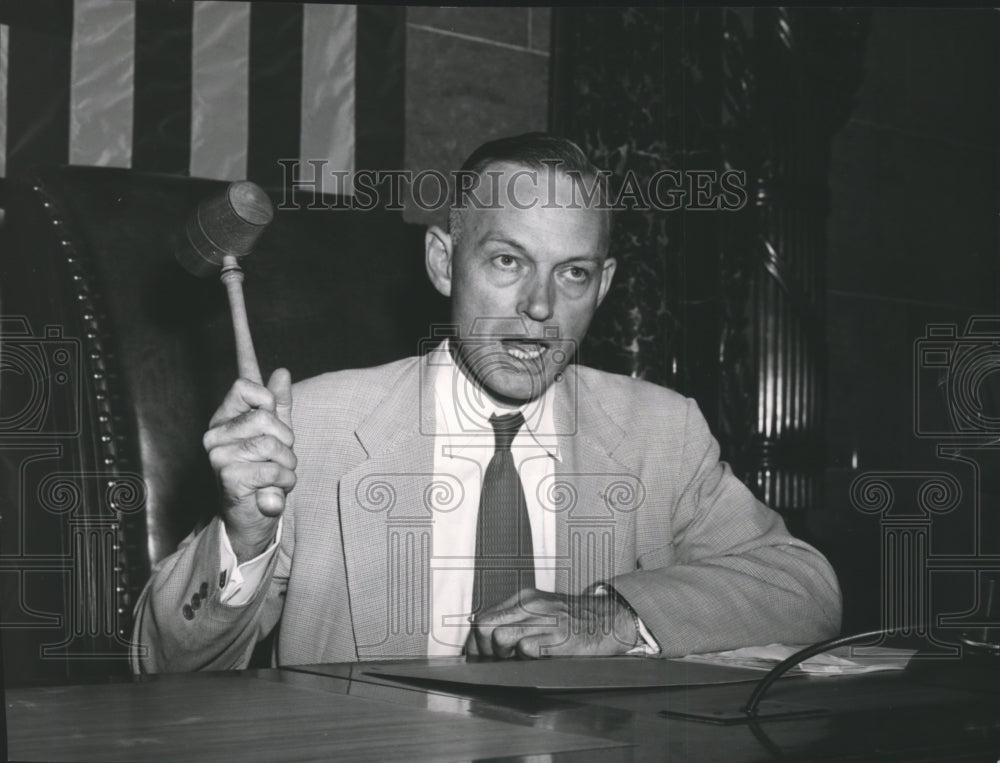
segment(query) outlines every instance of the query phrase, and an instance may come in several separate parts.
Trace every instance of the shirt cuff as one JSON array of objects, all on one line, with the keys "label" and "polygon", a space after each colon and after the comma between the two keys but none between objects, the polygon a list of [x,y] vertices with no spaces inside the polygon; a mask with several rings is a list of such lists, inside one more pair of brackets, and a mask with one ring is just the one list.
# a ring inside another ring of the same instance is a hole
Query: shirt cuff
[{"label": "shirt cuff", "polygon": [[623,596],[612,586],[606,583],[598,583],[591,587],[589,593],[593,595],[616,595],[621,602],[628,608],[633,617],[638,630],[639,643],[628,651],[626,655],[637,656],[658,656],[661,652],[661,648],[642,620]]},{"label": "shirt cuff", "polygon": [[220,567],[219,584],[221,590],[220,603],[233,607],[245,605],[250,601],[261,584],[269,562],[277,547],[281,537],[283,517],[280,517],[273,541],[260,555],[239,565],[223,522],[221,524],[219,538]]},{"label": "shirt cuff", "polygon": [[644,623],[641,617],[636,614],[636,623],[639,629],[640,643],[627,653],[631,655],[656,656],[660,654],[661,648]]}]

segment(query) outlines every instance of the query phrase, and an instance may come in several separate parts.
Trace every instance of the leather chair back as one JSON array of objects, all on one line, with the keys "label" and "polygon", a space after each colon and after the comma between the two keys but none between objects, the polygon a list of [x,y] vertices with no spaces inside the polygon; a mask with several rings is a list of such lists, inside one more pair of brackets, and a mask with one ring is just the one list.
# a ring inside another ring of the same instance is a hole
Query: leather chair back
[{"label": "leather chair back", "polygon": [[[237,374],[232,331],[224,289],[217,279],[197,280],[174,260],[173,241],[200,200],[222,191],[226,183],[105,168],[64,167],[44,171],[34,183],[11,186],[0,252],[0,379],[0,465],[4,503],[0,556],[0,586],[8,682],[17,683],[88,679],[123,670],[134,600],[148,577],[150,565],[169,554],[193,526],[217,510],[217,488],[200,442],[208,420]],[[447,304],[429,285],[423,266],[423,227],[405,224],[397,212],[280,208],[252,254],[243,261],[248,314],[262,373],[284,365],[296,380],[329,370],[378,364],[419,352],[432,323],[447,320]]]}]

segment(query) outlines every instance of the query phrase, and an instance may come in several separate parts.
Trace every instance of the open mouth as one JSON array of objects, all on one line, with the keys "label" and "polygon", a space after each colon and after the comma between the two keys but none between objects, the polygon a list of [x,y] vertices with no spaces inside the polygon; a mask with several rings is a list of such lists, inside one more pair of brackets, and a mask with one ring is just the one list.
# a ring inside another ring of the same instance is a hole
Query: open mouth
[{"label": "open mouth", "polygon": [[544,355],[548,348],[547,344],[541,341],[526,340],[522,338],[516,339],[504,339],[501,343],[504,349],[508,354],[516,359],[524,361],[530,361],[539,359]]}]

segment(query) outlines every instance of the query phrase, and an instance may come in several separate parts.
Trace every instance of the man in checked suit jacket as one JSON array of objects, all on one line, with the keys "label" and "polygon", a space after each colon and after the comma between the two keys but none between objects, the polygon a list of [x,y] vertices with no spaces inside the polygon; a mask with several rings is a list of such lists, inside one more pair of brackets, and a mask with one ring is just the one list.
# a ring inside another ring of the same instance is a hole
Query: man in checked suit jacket
[{"label": "man in checked suit jacket", "polygon": [[[610,219],[602,193],[581,204],[582,181],[594,182],[597,172],[575,144],[551,136],[531,134],[484,144],[464,165],[474,179],[490,179],[484,204],[455,205],[447,232],[432,226],[426,236],[427,271],[436,288],[451,299],[453,335],[430,352],[381,367],[332,373],[298,383],[292,391],[287,371],[277,370],[266,387],[238,380],[213,418],[204,442],[223,489],[223,515],[187,538],[176,553],[159,564],[137,605],[133,670],[144,672],[244,668],[258,640],[277,627],[276,664],[339,662],[462,652],[500,658],[635,653],[671,656],[773,642],[804,643],[831,636],[839,629],[841,599],[835,576],[820,552],[789,535],[778,515],[757,501],[719,459],[719,449],[695,403],[663,387],[574,365],[571,356],[611,283],[616,263],[608,255]],[[520,461],[519,472],[530,509],[538,585],[473,614],[470,602],[479,479],[455,478],[445,457],[456,444],[452,411],[465,405],[526,411],[525,442],[539,457]]]}]

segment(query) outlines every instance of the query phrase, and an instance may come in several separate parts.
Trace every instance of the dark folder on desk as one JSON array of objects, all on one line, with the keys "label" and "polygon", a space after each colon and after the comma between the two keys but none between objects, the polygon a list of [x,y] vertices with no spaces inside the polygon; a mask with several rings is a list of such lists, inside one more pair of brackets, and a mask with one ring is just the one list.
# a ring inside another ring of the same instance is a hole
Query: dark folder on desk
[{"label": "dark folder on desk", "polygon": [[453,662],[446,664],[381,664],[362,668],[365,673],[386,678],[503,688],[524,688],[542,691],[571,691],[656,688],[707,685],[758,681],[761,677],[760,671],[675,660],[649,659],[633,657],[609,658],[539,659],[528,661]]}]

